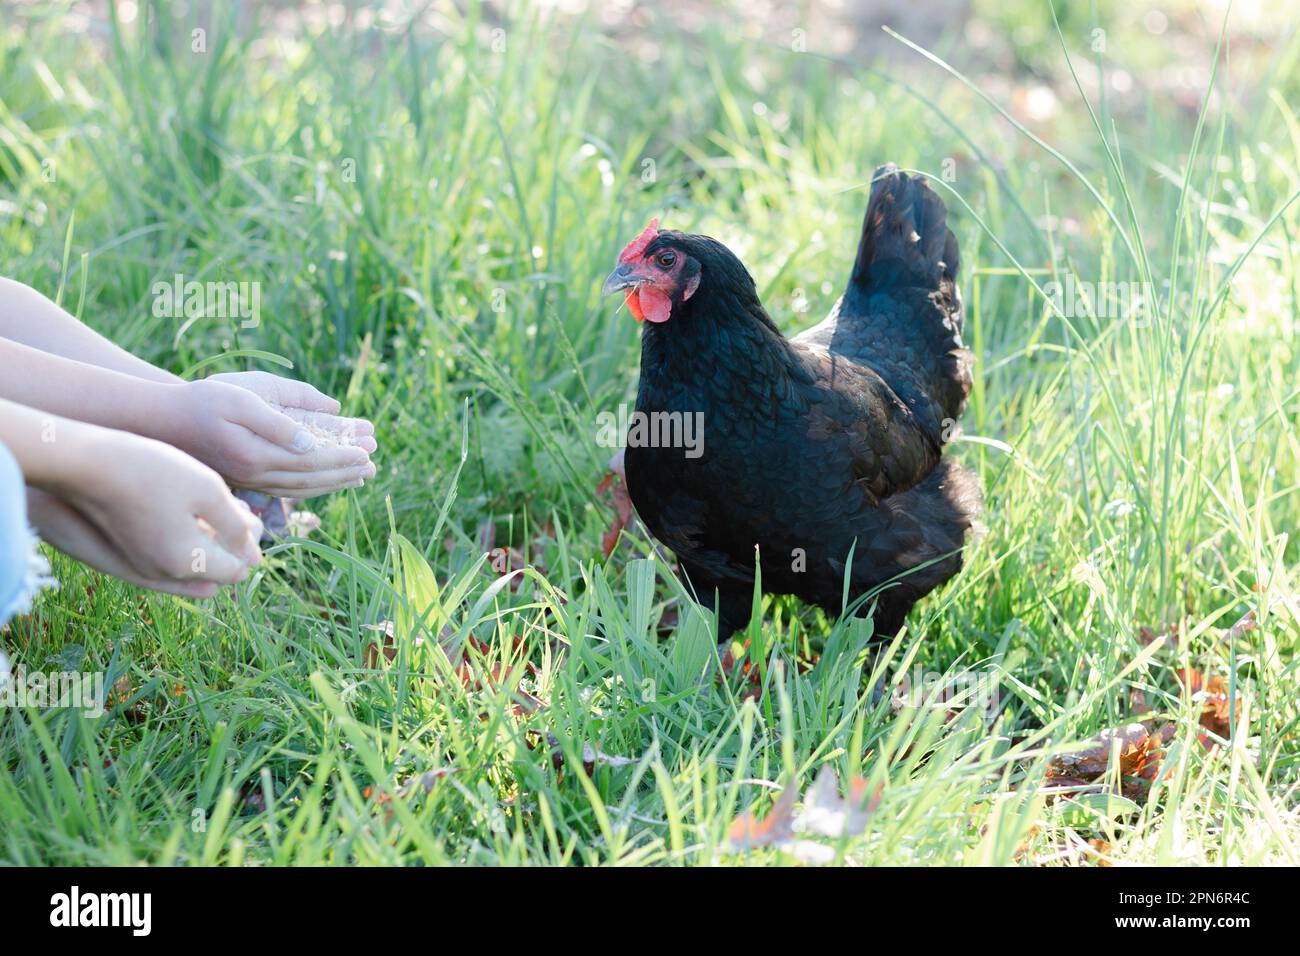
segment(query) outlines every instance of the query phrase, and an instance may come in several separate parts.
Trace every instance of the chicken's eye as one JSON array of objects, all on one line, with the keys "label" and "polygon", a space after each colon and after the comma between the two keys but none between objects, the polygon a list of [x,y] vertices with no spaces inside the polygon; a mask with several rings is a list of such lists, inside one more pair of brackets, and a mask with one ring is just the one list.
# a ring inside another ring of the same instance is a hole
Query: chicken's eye
[{"label": "chicken's eye", "polygon": [[656,261],[659,266],[663,268],[670,268],[675,264],[676,260],[675,254],[671,252],[664,252],[656,256]]}]

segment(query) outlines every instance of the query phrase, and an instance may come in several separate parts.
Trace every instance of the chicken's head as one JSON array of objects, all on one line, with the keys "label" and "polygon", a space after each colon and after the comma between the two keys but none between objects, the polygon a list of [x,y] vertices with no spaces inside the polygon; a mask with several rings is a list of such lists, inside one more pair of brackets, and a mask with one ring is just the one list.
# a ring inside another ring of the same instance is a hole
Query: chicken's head
[{"label": "chicken's head", "polygon": [[698,290],[701,274],[700,263],[687,252],[677,240],[681,234],[669,231],[659,232],[657,218],[651,221],[644,231],[629,243],[620,255],[617,266],[604,283],[603,294],[608,295],[616,291],[623,291],[630,311],[637,321],[647,320],[654,323],[668,322],[674,307],[688,300]]}]

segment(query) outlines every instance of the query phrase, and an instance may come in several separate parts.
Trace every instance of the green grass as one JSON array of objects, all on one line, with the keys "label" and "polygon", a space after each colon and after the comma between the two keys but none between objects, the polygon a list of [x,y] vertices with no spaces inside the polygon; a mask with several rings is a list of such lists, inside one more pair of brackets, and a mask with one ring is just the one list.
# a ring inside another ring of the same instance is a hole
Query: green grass
[{"label": "green grass", "polygon": [[[685,34],[662,15],[649,27],[660,56],[642,60],[588,18],[562,22],[521,6],[505,23],[440,7],[439,27],[234,32],[238,10],[217,9],[202,54],[191,53],[192,24],[161,4],[153,36],[130,23],[95,40],[68,37],[61,7],[14,8],[0,30],[0,246],[4,273],[49,293],[125,346],[178,371],[218,356],[217,369],[278,366],[223,353],[250,348],[274,354],[378,426],[380,475],[363,489],[315,503],[322,530],[275,547],[249,584],[207,605],[150,595],[57,560],[62,588],[3,636],[15,664],[123,676],[134,701],[95,721],[71,710],[13,709],[0,714],[0,859],[13,863],[374,864],[686,864],[783,862],[776,850],[726,853],[727,824],[826,766],[884,787],[866,832],[840,844],[838,859],[870,864],[1095,863],[1081,843],[1100,837],[1117,863],[1295,863],[1300,855],[1297,545],[1300,230],[1300,40],[1279,36],[1243,77],[1225,48],[1204,122],[1151,94],[1114,109],[1092,79],[1087,22],[1064,22],[1062,36],[1096,120],[1075,88],[1048,8],[1027,4],[1015,59],[1055,72],[1061,112],[1020,132],[998,112],[1018,75],[961,66],[991,102],[905,44],[888,74],[716,28]],[[597,446],[597,415],[633,398],[639,354],[635,323],[597,294],[617,250],[651,218],[720,237],[747,262],[776,321],[794,331],[825,315],[849,270],[871,169],[888,159],[937,177],[962,245],[962,286],[977,377],[958,455],[984,478],[988,528],[958,579],[919,605],[881,673],[889,691],[910,671],[996,674],[1002,703],[994,724],[931,699],[900,710],[871,693],[874,662],[860,625],[832,624],[792,600],[767,601],[752,636],[765,693],[751,702],[739,677],[720,682],[707,624],[642,536],[602,560],[599,541],[612,516],[593,494],[611,450]],[[1039,790],[1053,755],[1103,729],[1148,715],[1177,724],[1161,782],[1131,803],[1047,799]],[[262,283],[260,328],[153,318],[149,287],[174,275]],[[1060,312],[1042,290],[1070,269],[1083,281],[1150,282],[1162,299],[1128,320]],[[1179,666],[1229,679],[1238,729],[1214,756],[1195,740],[1200,705],[1179,688]],[[517,592],[501,586],[476,541],[483,524],[536,559]],[[509,673],[496,690],[460,681],[437,637],[476,640],[475,666]],[[1103,7],[1114,53],[1097,60],[1108,73],[1145,42],[1127,12]],[[394,620],[394,661],[366,655],[381,620]],[[582,770],[583,743],[637,762]],[[1177,628],[1178,642],[1143,652],[1141,627]],[[440,767],[455,771],[401,798],[402,783]],[[547,706],[515,714],[519,684]],[[1260,627],[1235,637],[1227,629],[1254,608]],[[672,634],[657,625],[669,601],[680,609]],[[569,758],[557,772],[549,732]]]}]

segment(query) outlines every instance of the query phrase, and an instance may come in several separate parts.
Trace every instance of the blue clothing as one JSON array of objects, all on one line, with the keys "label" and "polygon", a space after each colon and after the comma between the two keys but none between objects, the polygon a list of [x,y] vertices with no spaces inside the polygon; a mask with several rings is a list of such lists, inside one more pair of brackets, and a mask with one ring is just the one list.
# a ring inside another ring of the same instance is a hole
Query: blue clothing
[{"label": "blue clothing", "polygon": [[0,443],[0,625],[7,623],[14,615],[28,612],[33,595],[48,581],[48,565],[36,549],[37,540],[27,523],[25,483],[19,465],[5,446]]}]

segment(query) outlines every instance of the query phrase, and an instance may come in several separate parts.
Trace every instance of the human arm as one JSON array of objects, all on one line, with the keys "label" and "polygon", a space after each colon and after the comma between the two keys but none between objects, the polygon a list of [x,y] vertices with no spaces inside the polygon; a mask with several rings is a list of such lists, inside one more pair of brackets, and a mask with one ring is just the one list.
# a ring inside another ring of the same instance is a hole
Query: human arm
[{"label": "human arm", "polygon": [[376,473],[368,455],[376,450],[373,426],[365,420],[336,417],[340,404],[307,384],[260,372],[227,373],[188,383],[135,357],[94,332],[46,297],[23,284],[0,277],[0,397],[63,416],[131,432],[172,444],[219,471],[231,485],[279,496],[306,498],[361,484]]},{"label": "human arm", "polygon": [[165,384],[182,382],[180,378],[133,355],[94,331],[35,289],[14,280],[0,277],[0,337],[43,351],[145,380]]},{"label": "human arm", "polygon": [[176,449],[161,442],[60,417],[0,399],[0,440],[13,454],[32,493],[31,517],[40,532],[49,534],[51,542],[99,569],[157,589],[203,597],[247,577],[250,566],[260,560],[260,523],[230,493],[218,474]]},{"label": "human arm", "polygon": [[[287,407],[284,412],[231,379],[249,381],[271,396],[323,406],[329,400],[309,386],[267,375],[265,382],[254,372],[190,382],[156,382],[75,360],[0,338],[0,397],[52,414],[167,442],[219,471],[232,485],[290,497],[310,497],[358,484],[376,473],[368,455],[375,447],[370,423]],[[332,446],[316,439],[312,426],[325,435],[341,428],[355,429],[354,444]]]}]

